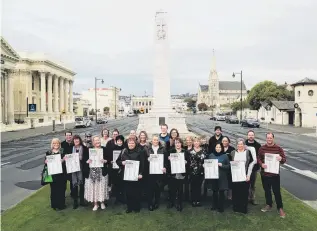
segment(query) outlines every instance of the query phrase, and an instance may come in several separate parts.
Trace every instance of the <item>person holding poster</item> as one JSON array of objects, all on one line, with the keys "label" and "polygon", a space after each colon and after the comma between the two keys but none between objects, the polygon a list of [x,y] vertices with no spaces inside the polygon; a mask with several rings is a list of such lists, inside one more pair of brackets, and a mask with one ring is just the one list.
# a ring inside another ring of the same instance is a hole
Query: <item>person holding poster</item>
[{"label": "person holding poster", "polygon": [[201,206],[201,191],[202,183],[204,179],[204,170],[203,165],[205,157],[205,153],[204,151],[201,147],[200,139],[198,138],[194,138],[194,146],[192,150],[188,152],[189,165],[189,175],[191,191],[191,195],[192,205],[193,207],[197,207]]},{"label": "person holding poster", "polygon": [[[161,183],[164,176],[162,175],[166,173],[166,168],[165,166],[167,162],[168,154],[163,146],[159,141],[159,137],[157,136],[153,136],[152,139],[152,143],[151,143],[148,151],[148,155],[146,158],[145,162],[149,162],[148,166],[150,167],[148,168],[154,168],[155,166],[155,170],[160,171],[156,173],[151,173],[155,171],[150,169],[149,170],[149,175],[146,183],[147,187],[148,207],[149,211],[154,211],[152,210],[158,209],[160,201],[161,189]],[[159,162],[162,160],[162,163]],[[158,158],[161,157],[163,158]],[[159,166],[161,167],[156,167]]]},{"label": "person holding poster", "polygon": [[[235,150],[235,148],[231,145],[230,144],[230,138],[226,136],[223,136],[222,142],[224,149],[224,151],[228,157],[229,161],[232,161],[231,156],[231,152]],[[227,198],[230,202],[232,199],[232,178],[231,169],[230,166],[227,172],[228,174],[227,178],[228,180],[228,185]]]},{"label": "person holding poster", "polygon": [[[62,210],[66,208],[65,201],[65,185],[67,180],[66,169],[64,161],[65,160],[61,159],[63,171],[62,173],[52,175],[53,182],[50,183],[50,191],[51,207],[55,210]],[[63,150],[61,147],[61,143],[59,139],[57,138],[53,138],[51,142],[51,148],[50,150],[46,152],[46,157],[52,155],[60,154],[63,159],[64,156]],[[47,166],[48,161],[45,157],[45,165]]]},{"label": "person holding poster", "polygon": [[87,147],[83,145],[83,141],[79,135],[74,135],[73,138],[73,144],[74,144],[73,148],[72,153],[78,153],[79,155],[80,167],[80,171],[78,172],[74,172],[69,174],[71,179],[73,190],[73,197],[74,201],[73,205],[73,209],[77,209],[78,207],[78,195],[79,193],[80,206],[86,206],[85,200],[84,199],[85,179],[82,172],[83,170],[84,163],[84,159],[88,159],[89,158],[89,154],[88,149]]},{"label": "person holding poster", "polygon": [[132,139],[128,139],[128,148],[124,148],[121,153],[116,162],[123,171],[125,171],[125,169],[126,161],[131,160],[135,161],[139,161],[139,172],[138,179],[137,181],[124,181],[126,196],[127,208],[126,213],[131,213],[132,211],[136,212],[140,212],[141,206],[140,208],[141,196],[141,187],[140,182],[139,180],[142,179],[142,176],[144,168],[144,153],[137,148],[137,144],[135,139],[131,138]]},{"label": "person holding poster", "polygon": [[121,153],[124,148],[124,138],[122,135],[118,135],[115,139],[116,139],[116,143],[113,149],[113,155],[111,163],[112,163],[113,180],[112,183],[112,192],[116,199],[115,202],[115,204],[120,203],[125,203],[124,189],[123,178],[123,170],[122,172],[116,162],[118,158],[116,158],[117,154],[119,154],[118,157],[119,157]]},{"label": "person holding poster", "polygon": [[85,191],[84,195],[85,199],[89,202],[93,202],[94,204],[93,211],[97,211],[99,207],[98,201],[102,210],[104,210],[106,207],[104,202],[109,199],[108,180],[108,168],[109,158],[106,154],[105,149],[101,147],[101,142],[99,136],[94,136],[92,139],[92,143],[95,149],[101,149],[103,153],[103,159],[100,160],[103,167],[90,168],[89,164],[92,163],[92,159],[88,159],[90,155],[84,156],[84,161],[83,174],[85,178]]},{"label": "person holding poster", "polygon": [[[236,162],[243,163],[244,170],[242,170],[246,172],[246,180],[244,181],[234,182],[236,177],[232,177],[233,181],[232,186],[232,195],[233,211],[246,214],[248,210],[248,199],[250,183],[250,177],[252,173],[253,167],[257,160],[256,159],[255,152],[254,155],[247,149],[245,144],[244,139],[240,138],[238,139],[237,140],[237,149],[231,153],[231,157],[232,161]],[[234,174],[233,170],[231,170],[233,175]]]},{"label": "person holding poster", "polygon": [[[171,158],[172,157],[168,156],[167,168],[167,172],[169,179],[169,202],[167,207],[170,208],[174,207],[175,200],[177,199],[176,209],[181,212],[183,209],[182,200],[183,202],[183,188],[184,180],[186,173],[182,173],[172,174],[171,163]],[[180,138],[175,138],[174,142],[175,144],[175,149],[171,149],[169,152],[169,156],[170,155],[174,153],[183,153],[185,157],[185,163],[188,163],[188,154],[186,150],[182,148],[182,142]]]},{"label": "person holding poster", "polygon": [[[224,191],[229,189],[228,188],[228,179],[227,179],[230,166],[230,164],[229,159],[224,150],[222,143],[218,143],[215,147],[215,152],[208,155],[205,161],[210,159],[217,160],[218,162],[218,169],[217,167],[218,175],[218,179],[214,179],[208,180],[211,184],[213,193],[212,207],[211,210],[218,210],[218,212],[224,212],[224,206],[225,196]],[[206,163],[205,162],[204,167],[206,167]]]},{"label": "person holding poster", "polygon": [[[137,146],[138,149],[143,152],[144,156],[144,169],[142,177],[142,180],[140,180],[141,184],[141,188],[142,192],[141,191],[142,201],[144,200],[147,201],[147,185],[149,173],[149,164],[148,160],[147,162],[149,145],[148,140],[148,136],[146,132],[147,131],[140,131],[138,139],[136,139],[138,143]],[[137,137],[132,135],[132,139],[133,137],[137,138]],[[130,136],[129,137],[130,139]]]},{"label": "person holding poster", "polygon": [[266,163],[265,160],[266,155],[271,154],[275,156],[277,161],[279,161],[279,164],[284,164],[286,161],[286,157],[283,149],[274,142],[274,133],[266,133],[266,144],[262,146],[259,150],[258,162],[261,167],[261,176],[263,188],[265,192],[266,203],[265,207],[260,210],[263,212],[267,212],[272,210],[272,203],[273,205],[271,189],[273,191],[275,198],[276,205],[281,218],[285,218],[286,215],[283,209],[283,204],[280,189],[280,176],[279,172],[277,173],[272,173],[267,171],[269,163]]}]

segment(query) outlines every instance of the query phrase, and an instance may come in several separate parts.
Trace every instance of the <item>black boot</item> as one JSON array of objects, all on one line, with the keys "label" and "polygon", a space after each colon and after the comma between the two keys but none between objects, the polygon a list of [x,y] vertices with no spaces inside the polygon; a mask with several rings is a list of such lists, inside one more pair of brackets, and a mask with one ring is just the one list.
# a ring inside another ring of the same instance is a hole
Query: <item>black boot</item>
[{"label": "black boot", "polygon": [[79,200],[75,199],[73,205],[73,209],[77,209],[78,207],[78,201]]}]

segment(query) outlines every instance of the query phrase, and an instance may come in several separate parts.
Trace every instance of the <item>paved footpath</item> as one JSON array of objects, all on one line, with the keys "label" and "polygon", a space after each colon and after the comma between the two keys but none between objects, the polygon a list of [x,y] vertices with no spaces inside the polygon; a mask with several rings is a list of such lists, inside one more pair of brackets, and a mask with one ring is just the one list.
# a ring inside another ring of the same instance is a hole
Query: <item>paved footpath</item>
[{"label": "paved footpath", "polygon": [[[21,130],[13,131],[1,132],[1,143],[19,140],[37,136],[43,135],[51,133],[54,133],[53,131],[53,127],[52,125],[50,126],[37,127],[33,129],[30,129],[32,128]],[[62,124],[60,125],[56,125],[55,129],[55,134],[56,133],[64,131],[64,125]],[[73,129],[75,124],[73,123],[69,123],[65,125],[65,129]]]},{"label": "paved footpath", "polygon": [[[292,134],[296,134],[312,136],[316,136],[316,129],[312,128],[296,127],[289,125],[285,125],[269,124],[268,126],[268,130],[276,131],[281,132],[289,133]],[[261,123],[262,128],[267,128],[267,124],[263,123]]]}]

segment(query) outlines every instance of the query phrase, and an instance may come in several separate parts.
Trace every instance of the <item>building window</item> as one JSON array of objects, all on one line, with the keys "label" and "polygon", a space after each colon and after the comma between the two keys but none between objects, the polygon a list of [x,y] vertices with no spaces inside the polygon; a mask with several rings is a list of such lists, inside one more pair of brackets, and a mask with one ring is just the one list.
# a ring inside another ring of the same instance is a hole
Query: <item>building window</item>
[{"label": "building window", "polygon": [[151,100],[149,103],[150,107],[151,105]]},{"label": "building window", "polygon": [[142,106],[144,106],[144,102],[142,102]]},{"label": "building window", "polygon": [[146,106],[148,106],[148,102],[146,102]]},{"label": "building window", "polygon": [[313,90],[309,90],[308,93],[309,96],[313,96],[314,94]]},{"label": "building window", "polygon": [[297,92],[298,97],[300,97],[300,91]]}]

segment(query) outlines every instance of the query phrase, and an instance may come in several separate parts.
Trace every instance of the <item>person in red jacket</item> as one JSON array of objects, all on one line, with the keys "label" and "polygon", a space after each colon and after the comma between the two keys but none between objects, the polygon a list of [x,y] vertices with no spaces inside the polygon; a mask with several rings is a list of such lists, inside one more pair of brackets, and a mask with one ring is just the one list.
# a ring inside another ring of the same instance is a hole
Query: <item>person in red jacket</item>
[{"label": "person in red jacket", "polygon": [[280,174],[270,173],[264,170],[268,167],[265,163],[265,154],[275,154],[278,161],[283,165],[286,161],[286,157],[283,149],[274,142],[274,133],[270,132],[266,134],[266,143],[259,149],[258,156],[258,162],[261,167],[261,176],[263,188],[265,192],[266,203],[265,207],[260,210],[263,212],[267,212],[272,210],[272,203],[273,205],[271,189],[274,194],[277,207],[281,218],[285,218],[285,213],[283,209],[283,205],[280,188]]}]

